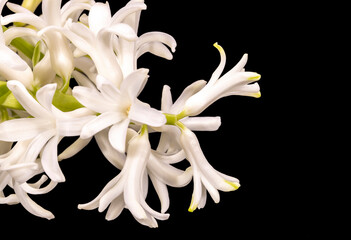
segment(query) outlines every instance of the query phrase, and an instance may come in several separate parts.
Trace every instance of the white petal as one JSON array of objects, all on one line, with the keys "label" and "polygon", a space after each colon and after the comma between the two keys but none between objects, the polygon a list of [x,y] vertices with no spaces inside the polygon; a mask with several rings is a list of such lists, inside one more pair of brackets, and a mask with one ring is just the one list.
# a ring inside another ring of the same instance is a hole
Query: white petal
[{"label": "white petal", "polygon": [[144,54],[148,52],[149,52],[157,56],[164,58],[168,60],[172,60],[173,59],[173,55],[165,45],[159,42],[148,42],[150,43],[145,43],[138,48],[136,54],[136,58],[138,58]]},{"label": "white petal", "polygon": [[206,178],[207,177],[202,176],[201,178],[202,182],[212,198],[215,203],[219,203],[220,199],[220,196],[218,191],[217,188],[214,187]]},{"label": "white petal", "polygon": [[93,137],[85,139],[79,138],[72,144],[67,148],[58,156],[58,160],[60,161],[66,159],[67,159],[75,155],[79,152],[85,147],[87,146],[90,141],[91,141],[92,138]]},{"label": "white petal", "polygon": [[93,31],[95,35],[102,29],[109,26],[111,21],[111,11],[108,2],[104,3],[106,4],[100,3],[95,3],[91,8],[89,14],[89,28]]},{"label": "white petal", "polygon": [[129,97],[132,99],[138,96],[142,90],[145,85],[148,78],[148,74],[149,70],[144,68],[141,68],[137,70],[128,75],[123,81],[120,88],[121,92],[128,92]]},{"label": "white petal", "polygon": [[161,110],[164,112],[170,112],[170,109],[173,104],[171,90],[170,92],[170,87],[168,85],[164,85],[162,93],[161,102]]},{"label": "white petal", "polygon": [[123,197],[124,196],[120,196],[118,197],[112,201],[106,214],[106,220],[110,221],[115,219],[120,215],[123,210],[125,206],[125,203]]},{"label": "white petal", "polygon": [[47,25],[53,25],[60,26],[61,22],[60,15],[61,17],[61,11],[60,13],[61,8],[61,4],[62,0],[43,0],[42,3],[42,11],[44,20],[49,24]]},{"label": "white petal", "polygon": [[188,117],[180,120],[186,127],[193,131],[217,131],[221,124],[221,118],[219,117]]},{"label": "white petal", "polygon": [[97,75],[96,80],[96,84],[97,88],[101,91],[102,95],[107,99],[112,102],[115,102],[124,99],[120,99],[121,97],[121,93],[119,89],[111,82],[105,78],[101,75]]},{"label": "white petal", "polygon": [[102,113],[110,111],[116,108],[116,105],[111,103],[107,101],[103,97],[101,93],[90,88],[77,86],[73,88],[72,93],[73,91],[73,96],[82,104],[86,107],[96,112]]},{"label": "white petal", "polygon": [[81,134],[81,138],[85,139],[91,137],[102,130],[112,125],[125,119],[125,115],[122,114],[117,112],[106,112],[96,117],[85,125],[82,129]]},{"label": "white petal", "polygon": [[34,187],[27,183],[26,182],[21,184],[22,189],[26,192],[30,194],[36,195],[40,194],[44,194],[49,192],[56,187],[57,183],[58,182],[50,181],[50,183],[44,187],[42,188],[38,188]]},{"label": "white petal", "polygon": [[170,204],[170,201],[168,192],[166,184],[165,184],[159,180],[159,179],[149,172],[149,175],[154,187],[157,194],[160,200],[161,206],[161,213],[165,213],[168,209]]},{"label": "white petal", "polygon": [[198,80],[187,87],[185,88],[177,100],[176,100],[171,109],[171,113],[176,114],[180,113],[183,109],[186,101],[192,96],[198,92],[206,85],[206,81],[202,80]]},{"label": "white petal", "polygon": [[146,9],[146,5],[144,3],[138,2],[129,2],[126,6],[122,8],[115,13],[112,18],[112,24],[120,23],[129,15],[138,11],[144,10]]},{"label": "white petal", "polygon": [[2,25],[7,25],[14,22],[19,22],[28,24],[33,26],[40,30],[41,29],[45,27],[46,25],[45,21],[41,18],[33,14],[25,13],[14,13],[16,14],[11,14],[4,17],[2,17],[1,22]]},{"label": "white petal", "polygon": [[169,164],[163,162],[158,159],[153,155],[155,154],[151,154],[148,163],[148,168],[157,178],[161,180],[168,185],[175,187],[182,187],[186,185],[191,181],[192,173],[191,169],[188,169],[185,171],[180,170],[176,168]]},{"label": "white petal", "polygon": [[57,84],[56,83],[54,84],[48,84],[39,89],[36,94],[36,97],[39,103],[46,109],[51,112],[52,104],[52,100],[55,93],[56,88]]},{"label": "white petal", "polygon": [[99,202],[99,206],[98,210],[99,212],[103,212],[108,206],[113,201],[120,196],[122,196],[124,188],[125,182],[125,176],[122,171],[118,176],[121,175],[119,179],[115,184],[115,185],[110,188],[101,198]]},{"label": "white petal", "polygon": [[101,151],[107,160],[118,169],[122,169],[123,166],[125,161],[126,156],[120,152],[119,152],[114,148],[112,146],[108,138],[108,135],[109,129],[105,129],[100,132],[96,134],[95,133],[95,138],[98,145]]},{"label": "white petal", "polygon": [[54,136],[46,145],[42,153],[41,160],[42,165],[44,170],[46,173],[50,178],[52,180],[56,182],[64,182],[65,178],[59,166],[58,161],[57,154],[58,136]]},{"label": "white petal", "polygon": [[177,45],[175,40],[171,35],[161,32],[149,32],[140,36],[137,42],[137,48],[138,48],[144,44],[146,43],[153,42],[160,42],[165,44],[171,48],[172,52],[175,52],[176,45]]},{"label": "white petal", "polygon": [[[79,86],[87,87],[90,88],[94,89],[95,87],[95,86],[91,80],[85,75],[80,72],[76,71],[73,71],[72,74],[73,78],[78,82]],[[76,67],[78,67],[77,65]]]},{"label": "white petal", "polygon": [[30,143],[25,154],[25,162],[34,162],[37,158],[39,154],[42,150],[44,146],[48,141],[51,138],[56,134],[56,130],[54,129],[50,129],[36,136]]},{"label": "white petal", "polygon": [[4,33],[5,45],[10,45],[11,41],[16,38],[21,37],[28,37],[28,36],[37,38],[37,32],[32,29],[25,27],[15,27],[11,28],[8,28]]},{"label": "white petal", "polygon": [[159,127],[165,124],[166,122],[166,117],[159,111],[155,109],[145,105],[138,102],[135,102],[131,107],[129,113],[129,117],[131,121],[135,121],[139,123],[147,124],[147,125],[155,127]]},{"label": "white petal", "polygon": [[23,107],[28,113],[34,117],[39,118],[51,118],[51,114],[43,107],[32,97],[24,86],[24,85],[19,82],[20,81],[12,80],[14,81],[9,81],[7,82],[7,86],[12,92],[16,98]]},{"label": "white petal", "polygon": [[78,205],[78,209],[80,209],[91,210],[96,208],[99,207],[99,202],[102,197],[105,196],[106,193],[113,188],[116,184],[121,178],[121,176],[123,175],[119,174],[118,175],[106,184],[106,185],[96,198],[91,201],[91,202],[84,204],[80,204]]},{"label": "white petal", "polygon": [[14,185],[14,189],[17,196],[21,203],[27,211],[28,211],[34,215],[40,217],[45,218],[49,220],[54,218],[54,215],[50,212],[46,210],[37,204],[31,199],[29,197],[26,193],[17,182]]},{"label": "white petal", "polygon": [[81,135],[82,128],[89,122],[93,120],[96,117],[94,116],[86,116],[84,117],[67,119],[57,120],[57,125],[56,125],[58,132],[60,136],[77,136]]},{"label": "white petal", "polygon": [[107,37],[106,34],[107,33],[111,34],[111,33],[116,35],[129,41],[134,41],[138,39],[138,38],[134,30],[128,25],[124,23],[121,23],[112,25],[111,26],[104,29],[100,33],[98,37],[99,39]]},{"label": "white petal", "polygon": [[125,119],[117,123],[116,123],[110,128],[108,136],[111,146],[121,153],[125,153],[126,138],[128,126],[130,122],[131,121],[127,118],[125,118]]},{"label": "white petal", "polygon": [[33,74],[31,69],[25,61],[18,55],[10,49],[4,45],[0,45],[0,56],[1,54],[0,63],[0,75],[6,79],[7,80],[11,80],[16,79],[21,81],[28,89],[32,89],[33,78]]},{"label": "white petal", "polygon": [[148,134],[144,134],[134,138],[129,141],[128,152],[126,161],[125,165],[123,169],[128,169],[128,173],[125,186],[124,187],[124,198],[126,205],[130,211],[136,219],[146,219],[147,217],[146,213],[144,209],[140,204],[141,192],[141,182],[142,176],[145,170],[146,162],[149,157],[150,153],[150,144],[148,138]]},{"label": "white petal", "polygon": [[23,118],[19,119],[15,119],[6,121],[0,124],[0,140],[5,141],[11,142],[20,141],[33,138],[44,131],[54,127],[53,123],[44,119],[28,118]]},{"label": "white petal", "polygon": [[11,205],[20,203],[19,202],[19,201],[18,197],[14,194],[10,194],[9,196],[5,197],[1,197],[1,191],[0,193],[0,204],[6,204]]},{"label": "white petal", "polygon": [[180,150],[174,153],[167,154],[163,154],[157,151],[152,150],[152,155],[157,159],[162,162],[166,163],[171,164],[177,163],[185,159],[186,157],[185,152],[182,150]]},{"label": "white petal", "polygon": [[216,43],[213,45],[219,50],[220,56],[220,63],[216,70],[213,73],[210,80],[209,81],[206,87],[209,87],[213,85],[218,80],[224,69],[226,61],[226,56],[224,51],[223,48]]}]

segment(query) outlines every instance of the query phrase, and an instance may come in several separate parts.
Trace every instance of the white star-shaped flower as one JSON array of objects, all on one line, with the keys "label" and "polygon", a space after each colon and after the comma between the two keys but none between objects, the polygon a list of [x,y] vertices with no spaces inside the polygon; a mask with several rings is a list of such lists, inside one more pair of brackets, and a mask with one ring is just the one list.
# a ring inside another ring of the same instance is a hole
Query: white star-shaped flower
[{"label": "white star-shaped flower", "polygon": [[93,118],[92,111],[85,108],[78,109],[70,112],[63,112],[52,105],[52,100],[54,96],[56,88],[56,84],[50,84],[43,87],[36,92],[36,100],[19,81],[13,80],[7,83],[8,88],[10,89],[18,101],[23,107],[33,118],[24,118],[9,120],[0,124],[0,140],[10,142],[21,141],[31,139],[38,139],[36,143],[31,145],[31,151],[36,152],[33,156],[36,159],[41,150],[41,163],[45,171],[52,180],[58,182],[63,182],[65,179],[58,164],[57,155],[57,146],[62,137],[73,136],[79,136],[84,125]]},{"label": "white star-shaped flower", "polygon": [[131,122],[137,124],[145,124],[157,127],[164,125],[166,122],[166,118],[162,113],[137,99],[137,97],[142,89],[145,85],[148,77],[148,69],[139,69],[128,76],[124,79],[119,90],[114,84],[113,84],[102,76],[97,76],[97,87],[99,91],[94,90],[90,88],[78,86],[73,89],[73,95],[78,101],[88,108],[96,112],[101,114],[84,126],[81,133],[81,138],[88,138],[106,128],[111,127],[109,131],[108,137],[111,144],[115,149],[122,153],[125,153],[125,141],[128,127]]}]

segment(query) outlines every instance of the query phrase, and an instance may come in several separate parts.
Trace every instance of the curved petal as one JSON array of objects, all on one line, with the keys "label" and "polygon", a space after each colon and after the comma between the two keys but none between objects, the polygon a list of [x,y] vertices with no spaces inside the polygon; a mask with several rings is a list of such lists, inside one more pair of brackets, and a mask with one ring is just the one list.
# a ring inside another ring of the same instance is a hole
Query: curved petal
[{"label": "curved petal", "polygon": [[20,202],[26,210],[33,214],[33,215],[44,218],[49,219],[49,220],[54,218],[54,216],[51,212],[46,210],[37,204],[31,199],[29,197],[27,194],[21,187],[18,183],[15,183],[14,186],[14,190],[20,201]]},{"label": "curved petal", "polygon": [[20,141],[30,139],[35,137],[42,132],[54,127],[53,123],[44,119],[30,118],[23,118],[19,119],[15,119],[6,121],[0,124],[0,140],[10,142]]},{"label": "curved petal", "polygon": [[110,128],[108,136],[109,140],[110,143],[112,147],[121,153],[124,153],[126,149],[125,147],[126,143],[126,138],[128,126],[130,122],[131,121],[127,118],[125,118],[125,119],[115,124]]},{"label": "curved petal", "polygon": [[213,73],[206,87],[209,87],[213,85],[218,80],[224,69],[226,61],[226,56],[225,52],[221,46],[216,43],[214,45],[218,50],[220,54],[220,63],[216,70]]},{"label": "curved petal", "polygon": [[108,2],[104,3],[99,3],[97,2],[91,7],[88,20],[89,20],[89,27],[96,36],[98,32],[102,29],[109,26],[111,21],[111,11]]},{"label": "curved petal", "polygon": [[168,85],[164,85],[163,87],[161,101],[161,110],[164,112],[170,112],[170,109],[173,104],[171,91],[169,90],[171,89]]},{"label": "curved petal", "polygon": [[4,33],[5,45],[9,45],[13,39],[20,37],[28,36],[37,38],[37,33],[35,30],[25,27],[11,27],[13,28],[8,28]]},{"label": "curved petal", "polygon": [[121,93],[119,89],[111,82],[101,75],[97,75],[96,80],[96,84],[97,88],[101,91],[102,95],[107,99],[112,102],[116,102],[116,101],[120,100],[121,96],[120,98]]},{"label": "curved petal", "polygon": [[157,194],[159,198],[161,205],[161,213],[165,213],[168,209],[170,205],[170,201],[168,192],[167,187],[167,186],[151,173],[149,171],[149,176],[151,180]]},{"label": "curved petal", "polygon": [[24,84],[28,89],[32,89],[33,79],[33,74],[31,69],[25,61],[17,54],[6,46],[0,44],[0,56],[1,54],[0,63],[0,75],[7,80],[20,80],[22,84]]},{"label": "curved petal", "polygon": [[39,118],[51,118],[51,114],[34,99],[27,90],[22,83],[16,80],[12,80],[7,82],[7,86],[12,92],[18,101],[28,113],[34,117]]},{"label": "curved petal", "polygon": [[173,55],[165,45],[159,42],[147,42],[149,43],[145,43],[138,48],[136,52],[136,58],[138,58],[144,54],[148,52],[149,52],[157,56],[164,58],[168,60],[172,60],[173,59]]},{"label": "curved petal", "polygon": [[73,91],[73,96],[83,105],[88,108],[96,112],[101,113],[108,112],[116,108],[116,104],[114,104],[108,101],[106,101],[105,97],[104,99],[101,93],[93,89],[86,87],[77,86],[73,88],[72,93]]},{"label": "curved petal", "polygon": [[24,162],[33,162],[37,159],[39,154],[42,150],[43,148],[50,138],[51,138],[56,134],[56,130],[54,129],[50,129],[38,135],[32,140],[31,141],[25,153],[25,158]]},{"label": "curved petal", "polygon": [[106,184],[106,185],[96,198],[91,201],[88,203],[84,204],[80,204],[78,205],[78,209],[80,209],[91,210],[99,207],[99,203],[101,198],[118,183],[122,176],[122,174],[119,174]]},{"label": "curved petal", "polygon": [[61,11],[60,13],[61,8],[61,4],[62,0],[43,0],[42,3],[42,11],[44,20],[49,24],[47,25],[53,25],[60,26],[61,22]]},{"label": "curved petal", "polygon": [[58,136],[54,136],[53,138],[49,140],[44,149],[41,156],[41,160],[42,166],[49,178],[55,182],[64,182],[65,178],[60,168],[58,163],[57,150],[58,140]]},{"label": "curved petal", "polygon": [[144,3],[138,2],[129,2],[126,6],[117,11],[113,16],[111,20],[112,24],[120,23],[129,15],[138,11],[144,10],[146,9],[146,5]]},{"label": "curved petal", "polygon": [[219,117],[188,117],[180,120],[186,127],[193,131],[217,131],[221,124],[221,118]]},{"label": "curved petal", "polygon": [[82,129],[81,134],[81,138],[85,139],[91,137],[102,130],[112,125],[125,119],[125,115],[117,112],[106,112],[96,117],[85,125]]},{"label": "curved petal", "polygon": [[146,124],[153,127],[159,127],[165,124],[167,120],[166,119],[165,115],[164,115],[159,111],[147,105],[143,104],[139,102],[135,102],[131,107],[129,113],[129,117],[131,121],[135,121],[139,123]]},{"label": "curved petal", "polygon": [[36,94],[36,97],[38,101],[47,111],[51,112],[52,105],[52,101],[57,85],[56,83],[52,84],[48,84],[39,89]]},{"label": "curved petal", "polygon": [[59,136],[64,136],[62,137],[71,136],[77,136],[81,135],[82,128],[89,122],[93,120],[96,117],[94,116],[87,116],[78,118],[65,119],[57,120],[56,126]]},{"label": "curved petal", "polygon": [[26,13],[14,13],[16,14],[11,14],[4,17],[2,17],[1,22],[2,25],[7,25],[14,22],[18,22],[25,23],[31,25],[40,30],[45,27],[47,26],[44,20],[41,18],[31,13],[32,14]]},{"label": "curved petal", "polygon": [[98,145],[101,151],[107,160],[118,169],[122,169],[125,162],[125,158],[126,158],[125,154],[123,154],[119,152],[114,148],[112,146],[108,138],[108,135],[109,129],[105,129],[100,132],[96,134],[95,133],[95,138]]},{"label": "curved petal", "polygon": [[85,147],[87,146],[90,141],[91,141],[92,138],[93,137],[85,139],[79,138],[72,144],[63,151],[58,157],[58,161],[59,161],[70,158],[71,157],[75,155]]},{"label": "curved petal", "polygon": [[116,198],[112,201],[106,214],[106,220],[110,221],[115,219],[120,215],[124,208],[125,207],[125,203],[122,195]]},{"label": "curved petal", "polygon": [[21,184],[22,189],[26,192],[30,194],[36,195],[48,193],[49,192],[55,188],[58,182],[50,181],[50,183],[46,186],[42,188],[38,188],[34,187],[27,183],[26,182]]},{"label": "curved petal", "polygon": [[113,34],[114,34],[125,39],[129,41],[134,41],[138,39],[138,38],[134,30],[128,25],[124,23],[118,23],[120,24],[115,24],[110,26],[103,29],[99,32],[98,39],[102,40],[102,38],[107,38],[106,33]]},{"label": "curved petal", "polygon": [[186,87],[178,98],[173,105],[170,113],[176,114],[180,113],[183,109],[186,101],[192,96],[198,92],[205,87],[206,83],[207,82],[203,80],[199,80],[195,82]]},{"label": "curved petal", "polygon": [[131,100],[137,97],[140,93],[145,85],[148,78],[148,74],[149,70],[144,68],[139,68],[141,69],[136,70],[127,76],[123,81],[120,88],[121,92],[127,92]]},{"label": "curved petal", "polygon": [[175,40],[171,35],[162,32],[158,32],[154,31],[156,32],[149,32],[144,34],[140,36],[137,42],[137,48],[141,47],[144,44],[150,42],[160,42],[165,44],[171,48],[172,52],[175,52],[175,47],[176,49],[177,44]]}]

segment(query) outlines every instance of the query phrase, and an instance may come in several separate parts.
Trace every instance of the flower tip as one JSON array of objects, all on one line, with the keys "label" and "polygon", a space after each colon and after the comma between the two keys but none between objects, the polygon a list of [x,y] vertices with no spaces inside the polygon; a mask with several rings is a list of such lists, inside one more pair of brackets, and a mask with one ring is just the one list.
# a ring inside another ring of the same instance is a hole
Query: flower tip
[{"label": "flower tip", "polygon": [[226,183],[230,185],[233,189],[232,188],[233,191],[238,189],[241,185],[237,182],[232,182],[225,180]]},{"label": "flower tip", "polygon": [[252,81],[256,81],[260,80],[261,76],[260,74],[257,74],[253,76],[248,78],[248,80]]},{"label": "flower tip", "polygon": [[253,97],[258,98],[262,97],[261,96],[261,92],[260,91],[258,92],[253,94]]},{"label": "flower tip", "polygon": [[223,51],[224,53],[224,49],[217,43],[219,42],[217,42],[212,45],[216,48],[217,48],[218,51],[222,53]]},{"label": "flower tip", "polygon": [[188,212],[194,212],[196,209],[198,205],[199,204],[195,204],[194,201],[194,197],[192,197],[191,203],[188,209]]}]

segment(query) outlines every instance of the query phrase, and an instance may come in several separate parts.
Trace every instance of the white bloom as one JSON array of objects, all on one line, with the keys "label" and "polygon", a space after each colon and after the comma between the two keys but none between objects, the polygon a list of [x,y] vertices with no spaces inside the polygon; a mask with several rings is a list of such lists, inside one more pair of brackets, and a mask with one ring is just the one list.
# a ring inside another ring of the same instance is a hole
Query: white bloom
[{"label": "white bloom", "polygon": [[45,171],[52,180],[58,182],[64,181],[65,179],[59,167],[57,159],[57,144],[62,137],[69,136],[79,136],[83,125],[94,117],[90,115],[92,112],[84,108],[69,112],[62,112],[52,105],[52,101],[56,88],[56,84],[50,84],[43,87],[37,91],[36,96],[37,102],[20,82],[14,80],[8,82],[7,85],[21,105],[34,118],[25,118],[9,120],[0,124],[0,140],[9,142],[22,141],[32,139],[37,142],[31,145],[30,149],[33,153],[32,157],[36,159],[41,150],[41,163]]},{"label": "white bloom", "polygon": [[148,181],[146,169],[147,163],[149,159],[151,150],[147,131],[144,126],[140,134],[135,134],[129,141],[125,163],[120,173],[108,183],[98,196],[92,201],[86,204],[82,204],[78,206],[81,209],[91,210],[97,208],[102,212],[109,206],[106,216],[106,219],[111,220],[119,216],[123,208],[128,208],[136,220],[142,224],[151,227],[157,227],[157,223],[155,219],[164,220],[168,219],[169,214],[165,214],[159,213],[150,208],[145,201],[147,189]]},{"label": "white bloom", "polygon": [[[29,24],[35,27],[38,31],[42,30],[39,34],[34,30],[21,27],[14,27],[7,35],[8,39],[25,36],[40,37],[46,44],[50,54],[51,66],[54,70],[65,82],[69,80],[74,67],[73,62],[73,55],[68,41],[61,32],[53,31],[52,26],[59,27],[63,27],[69,17],[71,18],[80,13],[86,9],[90,9],[91,5],[88,1],[70,0],[61,10],[61,0],[42,0],[42,17],[37,16],[32,12],[16,4],[10,3],[7,6],[15,13],[2,18],[2,24],[6,25],[12,22],[19,22]],[[4,4],[8,0],[3,0]]]},{"label": "white bloom", "polygon": [[98,73],[112,82],[119,87],[123,79],[137,69],[136,66],[137,59],[143,54],[147,52],[153,53],[164,58],[171,59],[172,55],[164,44],[170,47],[174,53],[177,42],[170,35],[159,32],[150,32],[137,37],[138,16],[141,10],[146,9],[146,5],[142,2],[134,1],[130,1],[125,7],[121,9],[112,16],[111,15],[109,4],[98,3],[94,4],[90,10],[87,23],[89,27],[83,24],[70,21],[66,25],[68,29],[56,29],[63,32],[80,51],[75,51],[75,57],[80,56],[82,52],[89,55],[94,62]]},{"label": "white bloom", "polygon": [[148,70],[146,69],[139,69],[125,78],[119,90],[116,86],[101,76],[97,76],[97,88],[101,91],[95,91],[90,88],[77,86],[73,90],[73,94],[77,99],[81,103],[88,108],[96,112],[101,114],[84,126],[80,137],[84,139],[92,136],[104,129],[111,126],[108,136],[110,142],[113,147],[121,153],[125,153],[125,142],[127,130],[130,122],[158,127],[163,125],[166,121],[165,116],[160,112],[143,103],[136,98],[146,83]]},{"label": "white bloom", "polygon": [[258,84],[254,82],[260,79],[260,75],[256,73],[252,72],[245,72],[244,67],[247,61],[247,54],[244,55],[237,65],[224,75],[220,77],[224,68],[226,58],[224,50],[217,44],[213,45],[220,51],[221,61],[217,69],[216,69],[207,85],[198,92],[189,98],[186,102],[184,108],[184,114],[188,116],[194,116],[199,114],[214,102],[223,97],[234,95],[240,95],[256,97],[260,97],[260,89]]},{"label": "white bloom", "polygon": [[[55,218],[52,213],[44,209],[29,198],[28,194],[44,194],[52,190],[58,183],[52,180],[49,184],[42,188],[39,187],[48,179],[44,174],[37,183],[30,184],[26,183],[28,180],[44,171],[39,160],[37,157],[39,153],[35,147],[32,147],[43,141],[43,136],[38,136],[31,140],[26,140],[17,142],[13,149],[4,154],[0,155],[0,204],[12,204],[21,203],[28,211],[34,215],[49,219]],[[4,195],[3,191],[6,186],[14,189],[14,193],[7,196]]]},{"label": "white bloom", "polygon": [[[32,89],[33,76],[31,68],[28,65],[23,59],[9,48],[5,43],[5,38],[1,29],[0,32],[0,75],[7,80],[17,79],[23,83],[28,89]],[[7,0],[0,0],[0,14],[4,6]],[[2,20],[2,16],[0,16],[0,25],[3,25]]]},{"label": "white bloom", "polygon": [[182,131],[180,138],[180,143],[182,147],[186,154],[186,157],[190,163],[192,167],[193,171],[193,175],[194,189],[191,204],[188,211],[193,211],[197,208],[203,208],[206,202],[206,193],[205,188],[208,191],[214,201],[214,202],[218,203],[220,198],[218,190],[225,191],[232,191],[237,189],[240,187],[239,180],[235,178],[225,175],[217,171],[209,164],[204,155],[202,151],[199,143],[196,136],[193,132],[186,128],[185,127]]}]

